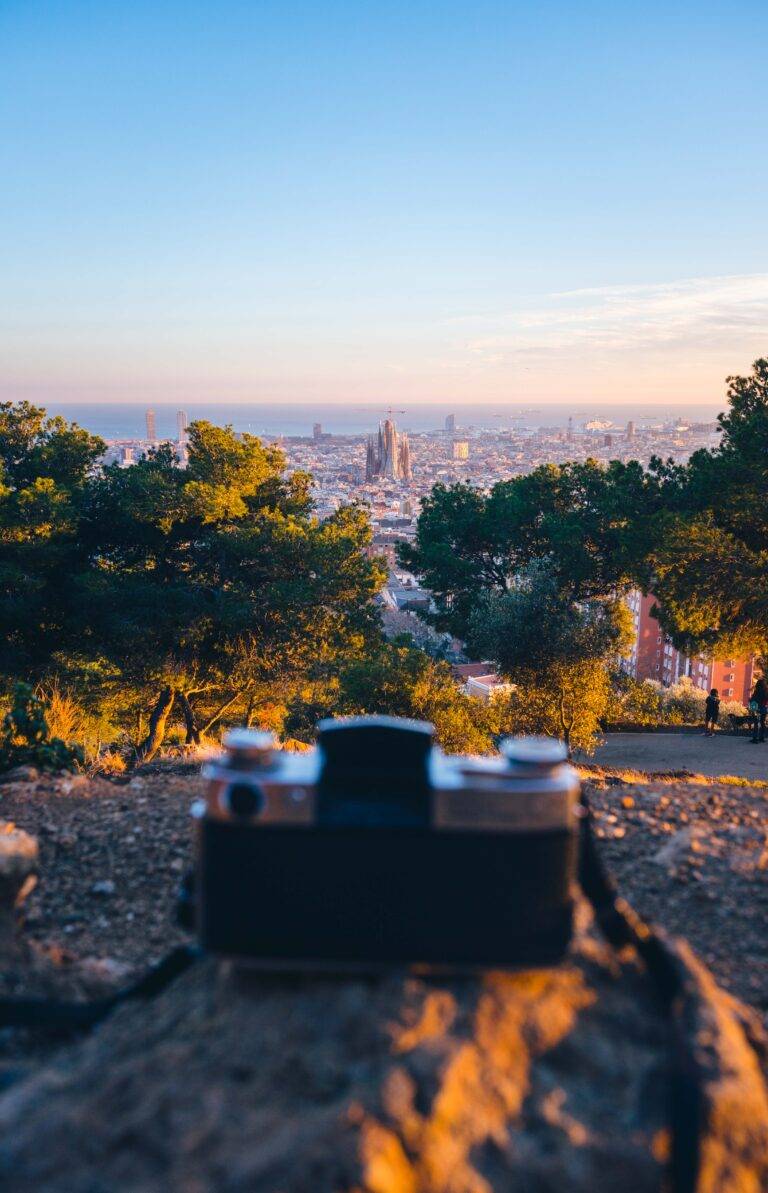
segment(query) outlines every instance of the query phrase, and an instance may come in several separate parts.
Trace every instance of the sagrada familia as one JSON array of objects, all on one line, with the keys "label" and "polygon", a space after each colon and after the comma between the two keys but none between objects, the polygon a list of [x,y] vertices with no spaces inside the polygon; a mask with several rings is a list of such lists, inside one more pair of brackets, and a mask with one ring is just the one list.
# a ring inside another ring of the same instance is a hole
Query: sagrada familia
[{"label": "sagrada familia", "polygon": [[368,437],[366,456],[366,482],[383,476],[408,481],[412,480],[412,471],[407,433],[398,433],[394,420],[386,419],[379,427],[377,436],[372,435]]}]

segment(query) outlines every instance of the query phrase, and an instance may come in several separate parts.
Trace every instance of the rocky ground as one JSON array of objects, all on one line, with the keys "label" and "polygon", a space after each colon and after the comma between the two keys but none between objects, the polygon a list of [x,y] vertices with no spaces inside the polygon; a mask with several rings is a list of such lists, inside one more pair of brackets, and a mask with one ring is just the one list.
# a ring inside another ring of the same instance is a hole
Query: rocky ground
[{"label": "rocky ground", "polygon": [[[619,958],[596,936],[584,904],[569,962],[556,970],[436,981],[400,975],[371,979],[246,977],[202,962],[148,1006],[128,1003],[86,1038],[67,1041],[16,1031],[0,1032],[0,1188],[51,1193],[126,1191],[357,1191],[361,1193],[487,1193],[491,1190],[657,1191],[669,1152],[669,1024],[634,953]],[[0,784],[0,816],[39,838],[42,879],[25,903],[24,947],[2,967],[3,993],[90,996],[121,985],[185,937],[174,923],[175,891],[191,857],[190,804],[201,788],[193,767],[167,765],[145,769],[124,783],[80,778],[41,778]],[[644,913],[688,937],[725,986],[763,1010],[767,1006],[768,974],[762,928],[768,893],[765,792],[723,785],[703,787],[672,781],[628,784],[612,775],[596,774],[590,786],[600,844],[626,895]],[[713,1130],[703,1163],[718,1193],[758,1187],[768,1178],[768,1095],[735,1010],[703,974],[694,976],[707,998],[705,1020],[692,1019],[708,1069],[705,1091]]]},{"label": "rocky ground", "polygon": [[80,984],[87,994],[119,984],[141,973],[186,936],[176,925],[176,901],[179,884],[191,861],[192,833],[190,805],[203,786],[196,767],[180,765],[147,769],[123,783],[79,776],[42,777],[20,782],[0,783],[0,817],[37,837],[40,850],[40,880],[23,908],[24,934],[42,965],[4,971],[0,977],[6,993],[40,993],[50,980],[75,992]]},{"label": "rocky ground", "polygon": [[[0,816],[39,838],[41,880],[25,904],[25,935],[54,965],[0,974],[6,993],[32,992],[52,975],[61,984],[110,985],[140,973],[185,936],[175,923],[176,895],[181,878],[191,861],[192,823],[188,809],[203,787],[194,765],[161,765],[141,771],[125,783],[66,776],[0,784]],[[768,790],[713,783],[709,787],[674,779],[633,783],[608,775],[593,776],[589,787],[603,853],[622,891],[640,913],[688,940],[722,985],[766,1015],[768,1007]]]},{"label": "rocky ground", "polygon": [[[150,1004],[127,1004],[88,1038],[66,1044],[8,1029],[0,1036],[0,1187],[60,1193],[163,1189],[193,1193],[245,1190],[487,1193],[489,1189],[657,1190],[668,1149],[669,1048],[666,1021],[633,954],[619,960],[594,934],[586,906],[569,962],[557,971],[435,982],[395,975],[370,982],[258,977],[253,986],[205,961]],[[0,783],[0,815],[40,841],[40,882],[25,903],[24,948],[2,966],[2,993],[87,997],[121,985],[185,937],[174,921],[176,890],[191,855],[190,804],[201,788],[193,766],[150,767],[122,783],[62,776]],[[765,1013],[768,1003],[768,961],[764,929],[768,887],[768,791],[720,784],[705,787],[680,781],[629,782],[600,772],[589,781],[599,842],[623,892],[640,912],[688,938],[723,986]],[[711,1121],[720,1133],[706,1154],[715,1190],[758,1188],[768,1177],[768,1101],[755,1056],[744,1041],[729,1002],[711,991],[710,1019],[698,1024],[710,1073]]]},{"label": "rocky ground", "polygon": [[708,786],[676,782],[632,784],[593,784],[590,790],[601,851],[624,896],[646,918],[687,939],[724,988],[755,1007],[764,1017],[768,1016],[768,794],[766,790],[714,783]]}]

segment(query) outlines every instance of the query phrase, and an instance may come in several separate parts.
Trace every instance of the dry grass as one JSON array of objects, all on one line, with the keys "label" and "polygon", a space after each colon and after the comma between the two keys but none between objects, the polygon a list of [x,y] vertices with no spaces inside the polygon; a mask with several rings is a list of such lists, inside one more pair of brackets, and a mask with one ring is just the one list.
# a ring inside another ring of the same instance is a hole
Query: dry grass
[{"label": "dry grass", "polygon": [[108,712],[92,712],[78,698],[55,678],[37,689],[37,694],[44,702],[46,723],[51,737],[60,739],[69,745],[81,746],[88,764],[93,764],[108,744],[110,754],[116,752],[116,741],[121,735],[116,726],[111,723]]},{"label": "dry grass", "polygon": [[703,786],[724,785],[749,788],[768,789],[768,781],[747,778],[728,774],[715,776],[681,770],[652,772],[628,768],[602,766],[594,764],[579,763],[576,768],[583,779],[587,781],[599,781],[607,779],[616,779],[627,783],[639,785],[650,784],[658,785],[663,784],[687,784]]},{"label": "dry grass", "polygon": [[78,703],[73,697],[55,683],[41,693],[45,706],[45,715],[51,737],[58,738],[67,743],[77,740],[82,736],[86,716]]},{"label": "dry grass", "polygon": [[108,750],[101,753],[89,769],[89,774],[94,775],[118,775],[125,772],[128,764],[125,757],[119,752],[115,750]]}]

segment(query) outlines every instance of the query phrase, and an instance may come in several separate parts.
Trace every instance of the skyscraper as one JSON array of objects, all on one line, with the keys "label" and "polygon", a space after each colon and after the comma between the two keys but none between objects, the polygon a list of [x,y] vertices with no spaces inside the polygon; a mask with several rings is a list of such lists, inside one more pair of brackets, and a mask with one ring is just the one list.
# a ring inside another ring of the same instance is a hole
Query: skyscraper
[{"label": "skyscraper", "polygon": [[466,439],[454,439],[452,446],[452,455],[454,460],[467,460],[469,457],[469,441]]},{"label": "skyscraper", "polygon": [[154,409],[147,409],[145,417],[146,419],[146,438],[151,442],[155,442],[157,438],[156,431],[156,418]]},{"label": "skyscraper", "polygon": [[445,419],[445,431],[449,433],[453,433],[456,428],[456,419],[454,414],[448,414]]},{"label": "skyscraper", "polygon": [[318,440],[322,438],[322,424],[318,422],[313,424],[313,439]]},{"label": "skyscraper", "polygon": [[183,410],[178,410],[176,418],[177,424],[177,440],[178,444],[183,446],[187,442],[188,420],[187,413]]}]

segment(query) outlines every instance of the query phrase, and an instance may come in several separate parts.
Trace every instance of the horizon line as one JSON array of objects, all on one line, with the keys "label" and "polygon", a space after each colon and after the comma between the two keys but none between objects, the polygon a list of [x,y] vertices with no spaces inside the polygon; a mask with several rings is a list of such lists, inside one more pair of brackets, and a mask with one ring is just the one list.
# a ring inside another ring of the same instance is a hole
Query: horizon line
[{"label": "horizon line", "polygon": [[[538,399],[542,408],[558,406],[587,405],[591,408],[610,407],[657,406],[662,409],[671,406],[716,406],[721,402],[727,406],[727,399],[656,399],[620,401],[595,400],[591,402],[576,398],[555,401]],[[220,400],[215,398],[188,400],[150,400],[134,399],[123,401],[107,401],[53,398],[47,403],[62,406],[140,406],[146,409],[166,407],[178,410],[186,406],[216,405]],[[334,407],[340,409],[348,408],[346,403],[322,399],[300,401],[280,399],[268,400],[228,399],[220,403],[227,406],[272,407]],[[445,408],[448,412],[452,407],[472,406],[473,400],[445,401],[421,399],[411,403],[411,408],[426,407]],[[350,414],[361,410],[390,411],[390,406],[380,406],[376,403],[363,401],[350,409]],[[512,402],[483,401],[476,404],[483,408],[507,408],[513,406]],[[515,403],[513,409],[521,413],[538,413],[540,408],[521,410]],[[392,408],[392,413],[408,413],[410,408]],[[3,399],[14,401],[29,400],[33,405],[38,403],[30,399]]]}]

